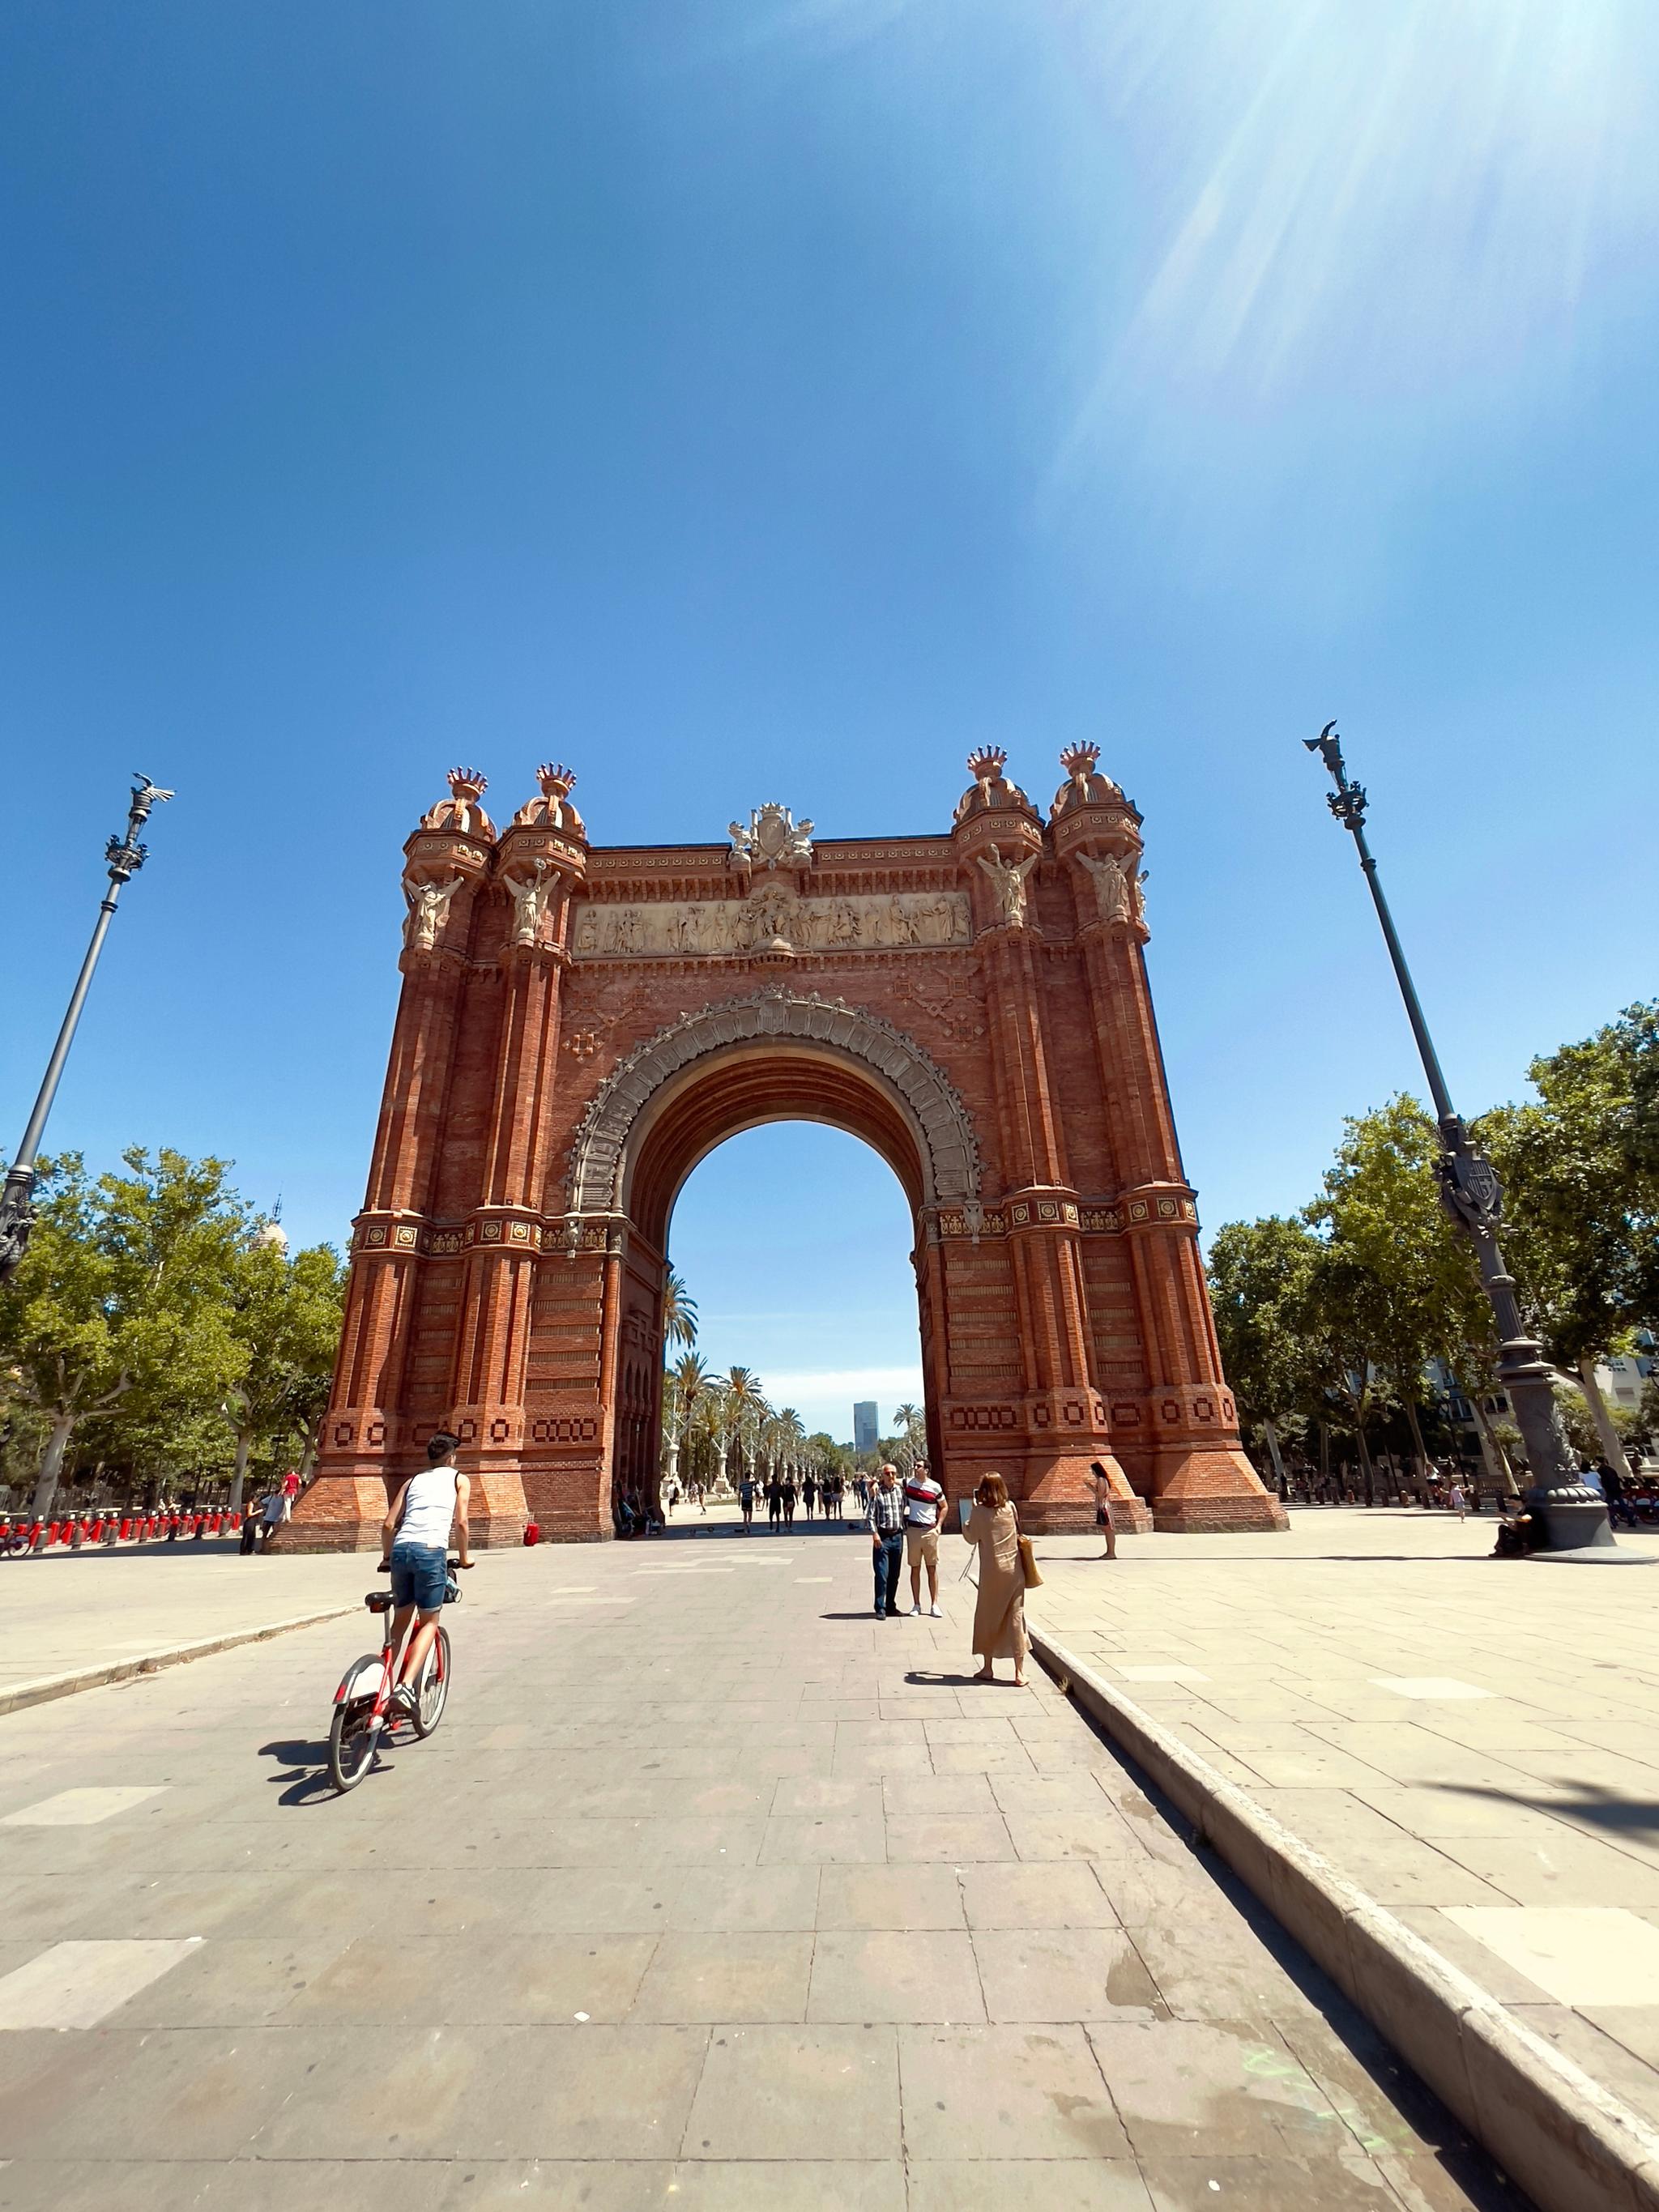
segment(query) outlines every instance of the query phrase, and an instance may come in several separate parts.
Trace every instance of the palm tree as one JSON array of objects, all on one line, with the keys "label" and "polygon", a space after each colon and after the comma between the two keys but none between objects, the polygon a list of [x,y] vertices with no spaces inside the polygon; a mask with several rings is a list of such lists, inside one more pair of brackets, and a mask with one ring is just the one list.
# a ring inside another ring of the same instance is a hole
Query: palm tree
[{"label": "palm tree", "polygon": [[897,1429],[903,1438],[905,1449],[912,1462],[920,1451],[921,1437],[924,1428],[924,1415],[917,1407],[907,1402],[896,1408],[895,1419]]},{"label": "palm tree", "polygon": [[662,1480],[672,1479],[677,1473],[682,1442],[690,1431],[693,1411],[712,1378],[712,1371],[698,1354],[687,1351],[665,1371],[662,1430]]},{"label": "palm tree", "polygon": [[714,1462],[716,1485],[724,1480],[728,1444],[727,1413],[727,1387],[722,1379],[714,1378],[703,1386],[692,1416],[696,1445],[708,1445],[708,1455]]},{"label": "palm tree", "polygon": [[665,1344],[677,1344],[688,1347],[695,1344],[698,1332],[698,1309],[689,1295],[683,1278],[671,1266],[665,1272],[662,1299],[662,1322]]},{"label": "palm tree", "polygon": [[796,1409],[786,1407],[775,1416],[781,1448],[787,1462],[798,1475],[800,1472],[799,1449],[805,1439],[804,1427]]},{"label": "palm tree", "polygon": [[729,1370],[726,1381],[727,1431],[738,1453],[738,1473],[740,1479],[743,1471],[744,1446],[757,1436],[759,1425],[769,1411],[762,1392],[759,1379],[748,1367],[735,1365]]}]

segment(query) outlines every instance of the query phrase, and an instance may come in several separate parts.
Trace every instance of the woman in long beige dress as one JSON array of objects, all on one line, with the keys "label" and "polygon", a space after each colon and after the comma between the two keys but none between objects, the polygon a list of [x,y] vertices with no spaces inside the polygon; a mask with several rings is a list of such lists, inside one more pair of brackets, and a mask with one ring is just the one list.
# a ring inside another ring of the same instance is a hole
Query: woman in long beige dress
[{"label": "woman in long beige dress", "polygon": [[978,1593],[973,1629],[973,1651],[983,1661],[975,1680],[994,1680],[995,1658],[1012,1658],[1016,1686],[1025,1686],[1025,1662],[1029,1648],[1024,1618],[1024,1583],[1021,1567],[1017,1518],[1001,1476],[987,1474],[975,1492],[974,1509],[961,1533],[978,1552]]}]

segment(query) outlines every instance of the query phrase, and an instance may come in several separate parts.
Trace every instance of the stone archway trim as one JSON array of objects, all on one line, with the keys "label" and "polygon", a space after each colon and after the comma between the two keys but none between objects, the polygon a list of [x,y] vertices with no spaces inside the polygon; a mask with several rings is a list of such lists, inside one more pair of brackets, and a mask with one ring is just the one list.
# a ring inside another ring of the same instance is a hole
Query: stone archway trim
[{"label": "stone archway trim", "polygon": [[567,1188],[569,1218],[619,1212],[629,1140],[641,1110],[664,1083],[708,1054],[743,1042],[776,1039],[826,1045],[878,1073],[903,1102],[917,1133],[925,1204],[973,1202],[979,1198],[981,1168],[978,1146],[965,1103],[941,1070],[921,1046],[879,1015],[818,996],[771,989],[708,1006],[658,1031],[623,1060],[596,1092],[575,1133]]}]

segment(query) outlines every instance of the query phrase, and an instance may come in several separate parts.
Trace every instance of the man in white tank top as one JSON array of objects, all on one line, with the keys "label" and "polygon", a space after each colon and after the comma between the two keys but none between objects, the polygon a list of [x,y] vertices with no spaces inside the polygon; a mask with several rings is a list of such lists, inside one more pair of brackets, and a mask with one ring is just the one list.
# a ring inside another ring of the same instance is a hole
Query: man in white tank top
[{"label": "man in white tank top", "polygon": [[405,1713],[414,1711],[420,1668],[434,1636],[444,1600],[447,1553],[452,1530],[459,1530],[459,1563],[462,1568],[471,1568],[468,1512],[470,1480],[457,1469],[458,1437],[441,1430],[427,1444],[428,1467],[399,1486],[383,1525],[382,1569],[390,1571],[392,1584],[394,1647],[402,1643],[417,1613],[419,1620],[404,1655],[393,1703]]}]

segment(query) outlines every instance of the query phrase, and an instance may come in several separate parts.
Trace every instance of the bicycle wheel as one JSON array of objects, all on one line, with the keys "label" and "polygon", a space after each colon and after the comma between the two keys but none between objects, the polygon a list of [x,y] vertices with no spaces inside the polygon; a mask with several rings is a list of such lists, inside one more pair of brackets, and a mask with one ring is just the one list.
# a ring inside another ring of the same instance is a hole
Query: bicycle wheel
[{"label": "bicycle wheel", "polygon": [[422,1666],[414,1720],[415,1733],[422,1739],[430,1735],[441,1723],[449,1692],[451,1647],[447,1632],[441,1625]]},{"label": "bicycle wheel", "polygon": [[354,1700],[336,1706],[331,1723],[329,1742],[329,1772],[337,1791],[343,1793],[354,1788],[367,1773],[373,1761],[377,1734],[372,1700]]}]

